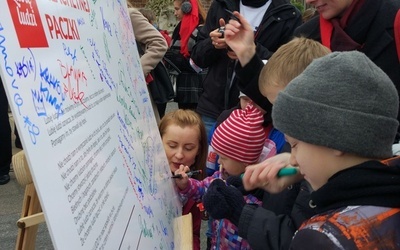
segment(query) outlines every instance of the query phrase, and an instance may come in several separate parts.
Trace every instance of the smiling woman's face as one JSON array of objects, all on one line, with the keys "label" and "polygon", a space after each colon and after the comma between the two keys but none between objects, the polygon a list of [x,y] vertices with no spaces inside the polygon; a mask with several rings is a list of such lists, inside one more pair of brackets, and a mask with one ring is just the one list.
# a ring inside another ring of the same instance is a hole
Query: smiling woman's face
[{"label": "smiling woman's face", "polygon": [[315,7],[315,8],[323,18],[328,20],[342,15],[343,12],[350,6],[353,1],[354,0],[306,0],[306,3],[311,5]]},{"label": "smiling woman's face", "polygon": [[171,172],[175,172],[179,167],[182,164],[189,167],[195,163],[195,159],[199,151],[200,147],[199,138],[200,132],[198,128],[194,126],[187,126],[183,128],[177,125],[169,125],[162,137],[163,144],[169,164]]}]

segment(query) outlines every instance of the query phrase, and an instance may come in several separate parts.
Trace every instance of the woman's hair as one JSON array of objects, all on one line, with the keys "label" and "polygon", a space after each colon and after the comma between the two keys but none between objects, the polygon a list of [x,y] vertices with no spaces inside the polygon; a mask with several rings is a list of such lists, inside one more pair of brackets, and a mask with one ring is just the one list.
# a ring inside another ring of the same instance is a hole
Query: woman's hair
[{"label": "woman's hair", "polygon": [[207,137],[205,127],[199,115],[195,112],[191,110],[180,109],[167,113],[161,120],[159,126],[159,131],[162,138],[165,133],[168,127],[172,125],[176,125],[182,128],[189,127],[194,127],[198,129],[199,133],[198,137],[199,143],[199,151],[196,156],[194,165],[190,166],[192,171],[195,170],[202,170],[202,174],[194,177],[193,178],[200,180],[204,179],[206,173],[205,168],[206,164],[206,160],[208,153],[208,148]]},{"label": "woman's hair", "polygon": [[[204,23],[206,19],[207,12],[205,10],[204,6],[202,5],[201,0],[196,0],[198,6],[199,16],[199,24],[204,24]],[[176,1],[181,3],[181,4],[186,1],[190,2],[190,0],[174,0]]]},{"label": "woman's hair", "polygon": [[139,12],[141,12],[144,17],[146,17],[151,24],[155,23],[156,19],[154,12],[150,9],[146,8],[141,8],[140,7]]},{"label": "woman's hair", "polygon": [[132,0],[127,0],[127,4],[128,8],[134,8],[135,6],[134,1]]}]

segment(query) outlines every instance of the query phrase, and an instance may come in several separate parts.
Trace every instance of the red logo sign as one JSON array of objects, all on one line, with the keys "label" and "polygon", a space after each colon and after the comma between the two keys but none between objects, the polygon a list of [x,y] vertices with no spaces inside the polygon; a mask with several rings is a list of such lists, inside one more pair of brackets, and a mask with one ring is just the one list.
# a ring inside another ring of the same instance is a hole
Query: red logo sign
[{"label": "red logo sign", "polygon": [[30,48],[39,47],[48,47],[48,44],[44,30],[40,17],[37,5],[36,0],[7,0],[7,1],[19,42],[21,48],[25,48],[30,47]]}]

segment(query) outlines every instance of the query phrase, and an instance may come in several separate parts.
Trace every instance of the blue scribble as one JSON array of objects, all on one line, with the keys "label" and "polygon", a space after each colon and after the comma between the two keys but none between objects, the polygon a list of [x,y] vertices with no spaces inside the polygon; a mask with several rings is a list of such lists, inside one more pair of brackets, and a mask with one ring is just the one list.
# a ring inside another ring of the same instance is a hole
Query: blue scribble
[{"label": "blue scribble", "polygon": [[139,186],[138,185],[137,190],[140,196],[139,198],[143,199],[144,197],[143,189]]},{"label": "blue scribble", "polygon": [[35,146],[36,144],[36,135],[37,137],[40,133],[39,127],[35,125],[35,124],[31,122],[28,116],[24,116],[24,128],[27,128],[28,126],[28,131],[30,135],[31,141]]},{"label": "blue scribble", "polygon": [[101,6],[100,8],[102,19],[103,26],[104,30],[105,30],[110,34],[108,35],[112,36],[112,33],[111,26],[107,20],[105,20],[103,13],[103,9]]},{"label": "blue scribble", "polygon": [[154,217],[154,215],[151,207],[149,206],[144,206],[144,209],[147,215],[149,215],[149,217]]},{"label": "blue scribble", "polygon": [[57,93],[58,96],[60,96],[62,101],[65,101],[65,94],[59,80],[53,75],[50,73],[48,68],[47,67],[43,69],[42,69],[41,65],[39,65],[40,69],[40,75],[41,79],[45,81],[51,89],[54,89]]},{"label": "blue scribble", "polygon": [[18,112],[20,116],[21,114],[20,108],[23,104],[23,100],[19,93],[15,93],[17,94],[14,94],[14,102],[17,106],[18,108]]},{"label": "blue scribble", "polygon": [[166,237],[168,234],[168,230],[166,226],[164,225],[164,221],[160,219],[159,221],[161,229],[161,230]]},{"label": "blue scribble", "polygon": [[62,108],[63,104],[63,102],[57,99],[57,97],[51,94],[49,89],[45,86],[43,86],[43,82],[41,80],[40,85],[40,89],[38,90],[31,89],[32,96],[36,111],[38,116],[47,116],[47,114],[45,104],[46,103],[50,104],[56,111],[57,118],[62,115],[64,114],[64,112]]},{"label": "blue scribble", "polygon": [[[6,70],[6,71],[10,77],[13,77],[13,71],[12,67],[8,65],[8,61],[7,60],[8,54],[6,52],[6,47],[2,44],[5,42],[6,38],[2,35],[0,35],[0,49],[2,53],[4,62],[4,66]],[[2,28],[0,23],[0,31],[4,30],[3,29],[3,26]]]},{"label": "blue scribble", "polygon": [[77,21],[78,25],[80,26],[85,24],[85,22],[84,18],[78,18]]},{"label": "blue scribble", "polygon": [[64,43],[63,44],[63,48],[65,55],[71,58],[73,63],[73,66],[77,60],[76,53],[76,49],[73,49],[73,50]]},{"label": "blue scribble", "polygon": [[34,56],[30,48],[28,48],[29,53],[30,51],[30,56],[31,57],[27,58],[24,56],[23,56],[21,61],[19,62],[15,62],[16,71],[17,75],[21,78],[21,77],[25,78],[29,76],[27,75],[33,74],[34,76],[34,80],[36,80],[36,61]]}]

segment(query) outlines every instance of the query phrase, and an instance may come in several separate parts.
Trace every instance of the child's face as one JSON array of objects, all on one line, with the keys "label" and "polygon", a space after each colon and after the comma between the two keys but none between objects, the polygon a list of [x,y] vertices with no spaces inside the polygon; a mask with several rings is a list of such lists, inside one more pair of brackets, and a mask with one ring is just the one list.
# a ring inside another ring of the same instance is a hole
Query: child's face
[{"label": "child's face", "polygon": [[176,125],[170,125],[166,130],[162,138],[163,145],[165,150],[171,171],[175,172],[179,167],[182,164],[189,167],[195,163],[195,159],[200,149],[199,138],[200,133],[197,127],[189,126],[182,128]]},{"label": "child's face", "polygon": [[218,152],[217,153],[219,156],[218,163],[220,164],[221,168],[220,167],[221,175],[222,179],[226,180],[229,176],[237,176],[241,174],[245,171],[246,165],[247,164],[232,159]]},{"label": "child's face", "polygon": [[290,164],[294,166],[298,166],[302,175],[304,175],[304,177],[310,184],[315,191],[325,184],[332,175],[337,172],[337,161],[335,161],[335,155],[334,150],[326,147],[310,144],[296,139],[287,135],[285,135],[287,141],[291,146],[291,153]]}]

